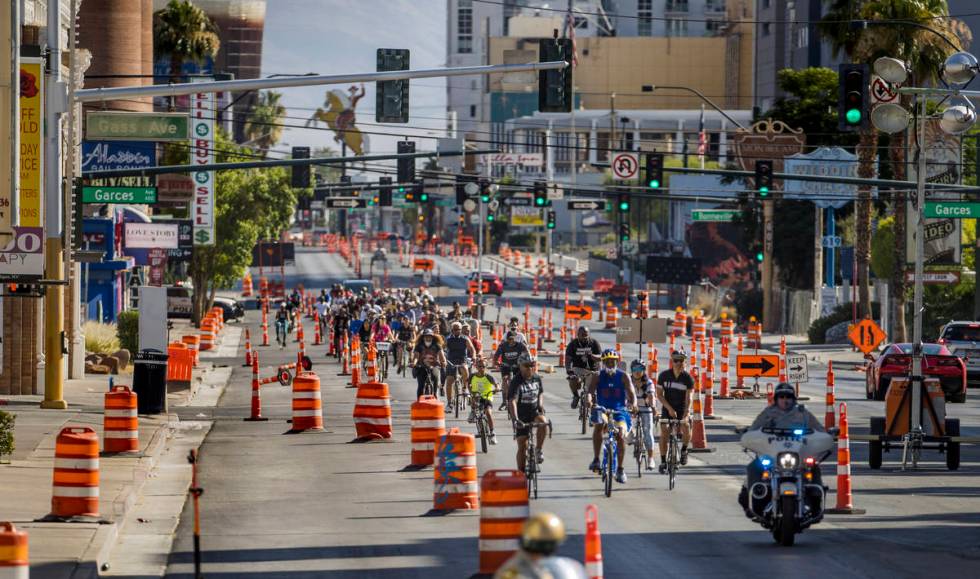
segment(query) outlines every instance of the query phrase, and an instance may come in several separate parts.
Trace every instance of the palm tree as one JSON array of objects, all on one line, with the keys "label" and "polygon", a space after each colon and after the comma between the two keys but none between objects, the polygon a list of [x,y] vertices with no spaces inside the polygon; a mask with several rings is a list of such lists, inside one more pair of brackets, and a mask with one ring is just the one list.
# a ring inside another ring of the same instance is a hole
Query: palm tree
[{"label": "palm tree", "polygon": [[[829,39],[836,56],[843,52],[855,63],[871,63],[882,55],[901,59],[909,64],[914,82],[919,85],[936,82],[941,65],[953,49],[939,34],[958,46],[970,39],[969,31],[959,22],[948,18],[947,0],[827,0],[828,10],[819,26],[820,33]],[[895,217],[895,265],[890,285],[894,341],[904,340],[906,332],[904,311],[906,288],[904,276],[906,221],[905,192],[895,191],[893,209]],[[856,230],[855,257],[857,262],[860,312],[867,317],[871,315],[868,281],[871,233],[871,205],[870,188],[861,186],[856,204]],[[874,178],[874,163],[877,152],[878,137],[874,127],[860,132],[857,152],[859,164],[858,175],[863,178]],[[906,134],[900,133],[892,137],[889,154],[896,179],[906,179]],[[868,26],[854,26],[853,20],[870,21]],[[875,21],[889,21],[886,26]]]},{"label": "palm tree", "polygon": [[280,102],[281,94],[273,91],[264,91],[259,94],[256,102],[245,121],[244,130],[247,143],[261,150],[264,156],[281,138],[283,129],[281,123],[286,114],[286,109]]},{"label": "palm tree", "polygon": [[179,81],[185,61],[200,63],[217,54],[220,47],[220,41],[217,28],[214,23],[201,8],[197,7],[189,0],[170,0],[166,7],[154,13],[154,48],[157,53],[169,56],[171,82]]}]

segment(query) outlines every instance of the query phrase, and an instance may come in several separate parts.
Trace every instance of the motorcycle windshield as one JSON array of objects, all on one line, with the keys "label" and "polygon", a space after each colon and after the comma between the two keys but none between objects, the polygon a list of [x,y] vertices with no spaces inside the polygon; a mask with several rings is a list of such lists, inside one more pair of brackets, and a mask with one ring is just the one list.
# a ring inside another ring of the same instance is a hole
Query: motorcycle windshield
[{"label": "motorcycle windshield", "polygon": [[834,440],[832,436],[823,432],[815,432],[803,435],[797,435],[785,432],[776,432],[768,433],[761,430],[755,430],[744,433],[740,441],[743,447],[759,455],[768,455],[774,457],[783,452],[793,452],[798,454],[802,462],[811,457],[818,461],[823,460],[834,445]]}]

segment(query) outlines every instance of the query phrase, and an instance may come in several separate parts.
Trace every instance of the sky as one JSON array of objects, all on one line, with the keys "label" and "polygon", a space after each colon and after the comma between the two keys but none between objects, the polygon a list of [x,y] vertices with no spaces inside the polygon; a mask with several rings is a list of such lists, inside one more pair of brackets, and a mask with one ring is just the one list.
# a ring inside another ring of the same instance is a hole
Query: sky
[{"label": "sky", "polygon": [[[446,0],[267,0],[262,62],[262,74],[304,73],[333,74],[376,71],[376,48],[406,48],[411,50],[411,69],[445,66],[446,42]],[[425,127],[422,132],[434,131],[445,137],[445,79],[421,79],[410,81],[410,127]],[[365,83],[366,95],[357,105],[357,121],[361,131],[395,133],[400,136],[369,135],[369,154],[393,153],[402,135],[421,132],[397,124],[379,126],[374,124],[375,94],[374,83]],[[288,117],[286,124],[301,125],[324,103],[326,91],[336,88],[347,90],[350,84],[279,89]],[[331,147],[339,151],[340,147],[330,130],[287,129],[275,151],[288,151],[290,146]],[[435,140],[418,139],[418,150],[435,150]]]}]

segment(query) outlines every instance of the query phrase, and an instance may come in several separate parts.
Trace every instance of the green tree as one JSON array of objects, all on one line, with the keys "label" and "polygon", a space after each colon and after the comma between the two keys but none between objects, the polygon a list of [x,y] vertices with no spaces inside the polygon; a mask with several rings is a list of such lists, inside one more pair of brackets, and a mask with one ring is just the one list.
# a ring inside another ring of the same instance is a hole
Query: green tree
[{"label": "green tree", "polygon": [[[195,247],[190,273],[194,289],[193,318],[196,322],[211,305],[216,289],[230,287],[242,277],[251,262],[252,249],[259,239],[277,239],[289,225],[295,208],[298,194],[309,194],[309,190],[299,191],[291,188],[289,174],[284,167],[223,171],[216,173],[215,201],[216,245]],[[215,145],[215,161],[219,163],[238,161],[252,157],[251,150],[233,144],[225,134],[219,131]]]},{"label": "green tree", "polygon": [[[828,10],[819,26],[820,33],[831,41],[835,56],[844,53],[854,62],[869,64],[883,55],[901,59],[909,64],[914,82],[919,85],[935,82],[942,63],[953,50],[941,36],[958,46],[969,39],[969,33],[960,22],[950,19],[946,0],[827,0]],[[860,314],[870,314],[870,298],[868,288],[868,271],[871,249],[871,193],[869,187],[860,187],[856,209],[857,225],[855,252],[858,273]],[[892,340],[902,340],[905,336],[904,312],[905,296],[905,281],[902,267],[895,267],[891,280],[891,290],[894,325]],[[857,153],[859,160],[858,177],[873,178],[878,141],[876,130],[869,128],[860,132]],[[904,193],[894,195],[893,213],[895,217],[895,263],[906,263],[904,246],[906,209]],[[896,179],[905,179],[905,136],[901,133],[890,141],[890,156]],[[853,26],[853,20],[865,20],[871,22],[867,27]]]},{"label": "green tree", "polygon": [[263,156],[278,143],[282,136],[283,131],[282,122],[286,115],[286,109],[280,102],[282,94],[272,91],[264,91],[259,93],[256,103],[247,116],[244,127],[244,133],[248,143],[261,150]]},{"label": "green tree", "polygon": [[895,268],[895,253],[894,249],[895,239],[895,216],[890,216],[879,221],[877,228],[872,238],[871,249],[871,259],[870,263],[872,271],[878,279],[891,279]]},{"label": "green tree", "polygon": [[171,81],[178,82],[181,76],[184,63],[189,62],[203,63],[208,57],[214,57],[221,46],[217,27],[204,11],[189,0],[170,0],[164,8],[154,13],[153,38],[155,52],[159,55],[169,56]]},{"label": "green tree", "polygon": [[838,132],[836,110],[839,88],[837,71],[822,67],[811,67],[802,69],[783,69],[777,73],[777,81],[779,88],[788,95],[778,99],[762,117],[782,121],[795,128],[803,128],[808,147],[832,146],[853,147],[857,139],[852,135]]}]

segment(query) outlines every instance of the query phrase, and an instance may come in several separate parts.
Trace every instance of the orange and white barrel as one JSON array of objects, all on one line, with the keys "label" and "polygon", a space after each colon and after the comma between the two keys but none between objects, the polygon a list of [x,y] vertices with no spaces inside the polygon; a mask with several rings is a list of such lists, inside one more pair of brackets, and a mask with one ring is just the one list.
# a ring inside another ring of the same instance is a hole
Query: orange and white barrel
[{"label": "orange and white barrel", "polygon": [[454,427],[438,439],[435,447],[433,510],[479,509],[479,501],[477,475],[477,462],[475,448],[475,437],[471,434],[461,433],[459,429]]},{"label": "orange and white barrel", "polygon": [[323,430],[321,390],[319,377],[311,372],[298,372],[293,380],[292,389],[292,425],[291,432],[299,432],[307,430]]},{"label": "orange and white barrel", "polygon": [[70,426],[62,429],[56,439],[53,475],[52,504],[51,517],[65,519],[78,516],[91,517],[99,517],[99,442],[96,432],[90,427],[76,427]]},{"label": "orange and white barrel", "polygon": [[523,526],[529,515],[527,484],[524,474],[515,470],[490,470],[482,476],[480,488],[479,573],[491,575],[518,550]]},{"label": "orange and white barrel", "polygon": [[411,405],[411,465],[418,466],[425,466],[433,464],[435,443],[438,438],[445,434],[445,411],[443,402],[434,396],[426,395]]},{"label": "orange and white barrel", "polygon": [[387,384],[382,382],[364,382],[358,387],[353,416],[357,437],[392,438],[392,415],[390,401],[389,388]]},{"label": "orange and white barrel", "polygon": [[17,530],[12,522],[0,522],[0,579],[29,579],[29,566],[28,533]]},{"label": "orange and white barrel", "polygon": [[115,385],[110,392],[105,393],[103,426],[104,448],[105,453],[134,452],[139,452],[137,404],[137,396],[129,387],[122,385]]}]

